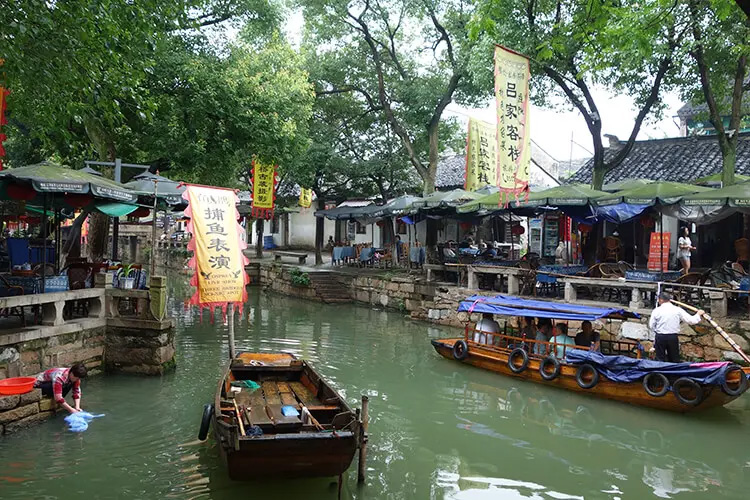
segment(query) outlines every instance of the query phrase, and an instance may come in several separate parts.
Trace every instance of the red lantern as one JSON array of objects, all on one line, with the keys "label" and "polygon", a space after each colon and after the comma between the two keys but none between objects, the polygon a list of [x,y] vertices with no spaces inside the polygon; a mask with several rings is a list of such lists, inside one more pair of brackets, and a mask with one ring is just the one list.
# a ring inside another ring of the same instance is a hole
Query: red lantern
[{"label": "red lantern", "polygon": [[654,227],[655,225],[655,221],[652,217],[648,216],[644,216],[639,219],[639,221],[642,226],[647,228]]},{"label": "red lantern", "polygon": [[32,224],[38,224],[41,222],[41,218],[39,217],[24,215],[19,215],[19,220],[31,225]]},{"label": "red lantern", "polygon": [[93,197],[89,194],[65,194],[64,199],[65,203],[74,208],[80,208],[84,207],[88,205],[93,201]]},{"label": "red lantern", "polygon": [[29,201],[35,198],[36,194],[37,194],[33,187],[29,185],[19,184],[13,184],[7,185],[7,193],[9,197],[16,200],[20,200]]},{"label": "red lantern", "polygon": [[519,236],[525,233],[525,228],[521,225],[516,225],[512,227],[511,232],[514,236]]},{"label": "red lantern", "polygon": [[591,232],[592,228],[592,226],[588,224],[579,224],[578,226],[578,230],[582,233],[587,233]]},{"label": "red lantern", "polygon": [[472,228],[472,224],[469,222],[460,222],[460,228],[464,230],[468,230]]},{"label": "red lantern", "polygon": [[138,207],[137,209],[129,214],[131,217],[135,217],[139,218],[148,216],[150,214],[151,210],[150,210],[146,207]]}]

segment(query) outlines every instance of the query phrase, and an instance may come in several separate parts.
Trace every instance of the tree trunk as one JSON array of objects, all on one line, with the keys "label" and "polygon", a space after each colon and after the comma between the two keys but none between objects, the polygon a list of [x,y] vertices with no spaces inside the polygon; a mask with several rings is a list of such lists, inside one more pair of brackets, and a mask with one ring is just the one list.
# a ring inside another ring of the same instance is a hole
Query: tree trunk
[{"label": "tree trunk", "polygon": [[737,153],[736,148],[737,144],[736,140],[730,140],[728,143],[727,148],[722,148],[722,186],[730,186],[735,184],[735,175],[736,157]]},{"label": "tree trunk", "polygon": [[[322,253],[324,234],[324,229],[325,217],[316,217],[315,244],[315,259],[316,265],[323,265]],[[317,204],[318,210],[325,210],[325,200],[319,195],[317,195]]]},{"label": "tree trunk", "polygon": [[[88,248],[89,259],[93,262],[101,262],[106,252],[110,227],[110,217],[99,212],[92,212],[89,219]],[[105,128],[99,120],[90,116],[84,117],[84,124],[87,135],[91,141],[98,154],[100,160],[105,161],[115,161],[116,153],[114,142],[110,136],[106,132]]]},{"label": "tree trunk", "polygon": [[256,258],[262,259],[263,255],[263,242],[264,226],[265,220],[261,218],[256,220]]}]

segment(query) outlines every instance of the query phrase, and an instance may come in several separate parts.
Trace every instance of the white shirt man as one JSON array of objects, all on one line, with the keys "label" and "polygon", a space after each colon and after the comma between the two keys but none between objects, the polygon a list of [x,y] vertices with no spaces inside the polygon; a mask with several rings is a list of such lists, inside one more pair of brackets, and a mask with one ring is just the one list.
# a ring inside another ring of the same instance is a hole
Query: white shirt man
[{"label": "white shirt man", "polygon": [[675,305],[670,302],[672,298],[670,294],[663,292],[659,294],[658,303],[658,307],[653,310],[649,322],[649,328],[655,335],[655,342],[654,346],[657,360],[662,361],[679,362],[679,348],[678,335],[680,331],[680,321],[693,325],[699,323],[704,312],[700,310],[694,315],[690,315],[681,308]]},{"label": "white shirt man", "polygon": [[476,325],[473,340],[478,343],[487,344],[493,344],[494,337],[480,332],[493,333],[499,333],[500,327],[498,323],[493,319],[493,315],[490,313],[483,313],[482,318]]}]

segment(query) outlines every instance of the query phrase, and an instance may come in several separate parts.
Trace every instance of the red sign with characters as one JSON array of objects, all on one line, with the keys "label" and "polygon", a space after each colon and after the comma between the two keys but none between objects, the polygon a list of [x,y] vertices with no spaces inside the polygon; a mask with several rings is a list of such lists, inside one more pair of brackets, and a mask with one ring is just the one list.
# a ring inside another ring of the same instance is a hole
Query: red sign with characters
[{"label": "red sign with characters", "polygon": [[649,252],[648,259],[648,270],[665,272],[668,270],[669,256],[671,240],[671,233],[652,232],[650,238]]}]

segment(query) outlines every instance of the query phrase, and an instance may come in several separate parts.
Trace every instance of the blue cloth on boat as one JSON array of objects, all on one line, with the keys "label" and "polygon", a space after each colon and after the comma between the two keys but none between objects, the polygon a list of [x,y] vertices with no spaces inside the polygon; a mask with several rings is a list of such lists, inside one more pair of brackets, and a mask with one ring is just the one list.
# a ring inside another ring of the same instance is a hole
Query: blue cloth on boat
[{"label": "blue cloth on boat", "polygon": [[254,425],[246,429],[245,435],[248,436],[259,436],[263,435],[263,431],[262,430],[259,426],[255,425]]},{"label": "blue cloth on boat", "polygon": [[582,321],[587,320],[592,321],[609,316],[639,318],[639,314],[615,307],[607,308],[587,306],[576,304],[564,304],[547,301],[527,299],[519,297],[506,295],[488,296],[472,295],[459,304],[458,311],[463,312],[489,313],[510,316],[518,316]]},{"label": "blue cloth on boat", "polygon": [[283,415],[286,416],[292,416],[290,417],[298,416],[300,415],[299,411],[293,406],[289,405],[285,405],[284,407],[283,405],[281,410]]},{"label": "blue cloth on boat", "polygon": [[701,384],[720,385],[724,379],[726,371],[733,364],[729,362],[717,362],[695,363],[688,362],[676,363],[663,362],[644,359],[636,359],[623,356],[607,356],[598,352],[581,350],[570,350],[566,356],[566,362],[574,364],[590,363],[595,366],[601,374],[616,382],[629,383],[643,378],[649,373],[658,372],[668,376],[670,375],[688,377]]},{"label": "blue cloth on boat", "polygon": [[83,411],[70,414],[64,418],[65,421],[68,425],[70,431],[75,432],[82,432],[87,430],[89,421],[95,418],[103,417],[105,415],[101,414],[96,415]]}]

